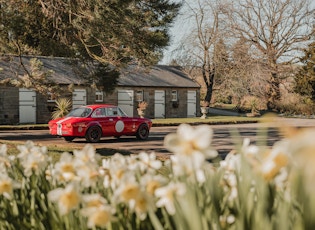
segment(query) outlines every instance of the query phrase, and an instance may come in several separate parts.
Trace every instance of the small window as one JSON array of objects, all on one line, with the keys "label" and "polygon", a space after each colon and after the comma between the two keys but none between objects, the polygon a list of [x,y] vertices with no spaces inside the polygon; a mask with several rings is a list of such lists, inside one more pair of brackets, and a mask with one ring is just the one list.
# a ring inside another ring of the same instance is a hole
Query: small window
[{"label": "small window", "polygon": [[55,102],[56,100],[56,95],[54,93],[50,92],[48,92],[47,101],[48,102]]},{"label": "small window", "polygon": [[177,90],[172,90],[171,101],[177,101],[178,99]]},{"label": "small window", "polygon": [[103,92],[101,91],[96,91],[95,100],[97,102],[103,102]]},{"label": "small window", "polygon": [[142,90],[138,90],[136,93],[136,101],[141,102],[139,101],[143,101],[143,91]]}]

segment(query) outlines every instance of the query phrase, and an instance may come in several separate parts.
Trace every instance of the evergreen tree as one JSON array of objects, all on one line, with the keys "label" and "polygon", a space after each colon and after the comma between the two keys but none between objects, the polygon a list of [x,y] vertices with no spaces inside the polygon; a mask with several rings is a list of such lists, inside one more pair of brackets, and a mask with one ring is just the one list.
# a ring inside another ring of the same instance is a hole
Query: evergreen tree
[{"label": "evergreen tree", "polygon": [[[169,43],[170,39],[168,31],[181,5],[168,0],[52,0],[0,0],[0,54],[11,54],[21,56],[26,54],[31,55],[53,56],[75,58],[88,63],[96,64],[96,69],[88,80],[97,84],[105,91],[111,91],[117,80],[119,67],[131,62],[146,65],[156,64],[162,57],[162,51]],[[25,71],[29,76],[29,71]],[[104,80],[104,76],[109,77]]]},{"label": "evergreen tree", "polygon": [[301,59],[301,63],[303,64],[302,68],[300,69],[298,73],[295,77],[295,92],[296,92],[304,96],[308,96],[309,97],[314,101],[315,101],[315,42],[313,42],[307,47],[309,48],[304,50],[304,55]]}]

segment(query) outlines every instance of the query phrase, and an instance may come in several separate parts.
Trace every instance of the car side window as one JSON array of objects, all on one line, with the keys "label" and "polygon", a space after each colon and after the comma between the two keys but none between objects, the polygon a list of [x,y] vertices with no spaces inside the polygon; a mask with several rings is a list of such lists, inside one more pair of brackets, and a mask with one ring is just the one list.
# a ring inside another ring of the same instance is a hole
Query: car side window
[{"label": "car side window", "polygon": [[110,107],[108,108],[107,109],[107,115],[110,116],[118,116],[118,114],[117,107]]},{"label": "car side window", "polygon": [[97,109],[93,112],[92,117],[105,117],[106,115],[106,110],[103,108],[99,108]]}]

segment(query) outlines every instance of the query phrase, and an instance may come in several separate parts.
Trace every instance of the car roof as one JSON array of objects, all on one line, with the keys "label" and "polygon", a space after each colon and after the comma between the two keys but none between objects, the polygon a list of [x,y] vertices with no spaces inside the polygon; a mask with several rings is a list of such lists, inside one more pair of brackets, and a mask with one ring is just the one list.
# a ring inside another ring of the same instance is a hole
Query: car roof
[{"label": "car roof", "polygon": [[109,104],[94,104],[90,105],[83,106],[81,107],[86,107],[90,108],[94,110],[101,107],[117,107],[115,105]]}]

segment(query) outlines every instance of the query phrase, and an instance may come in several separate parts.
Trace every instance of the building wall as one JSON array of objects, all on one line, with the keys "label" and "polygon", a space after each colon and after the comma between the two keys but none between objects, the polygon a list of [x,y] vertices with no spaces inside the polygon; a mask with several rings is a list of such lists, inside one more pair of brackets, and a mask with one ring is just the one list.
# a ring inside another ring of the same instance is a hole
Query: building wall
[{"label": "building wall", "polygon": [[[178,117],[182,118],[187,117],[187,90],[196,90],[196,95],[199,95],[200,91],[199,89],[179,88],[166,88],[144,87],[133,87],[132,90],[134,90],[134,113],[136,117],[137,112],[138,102],[136,99],[136,91],[143,90],[143,100],[147,102],[148,106],[145,112],[145,117],[153,119],[154,117],[155,90],[165,90],[165,118],[178,118]],[[130,87],[119,87],[111,94],[106,94],[104,97],[104,103],[114,104],[118,104],[118,90],[130,90]],[[177,102],[172,102],[172,91],[177,89]],[[199,103],[198,97],[196,103],[197,106],[196,111],[198,117],[200,108]]]},{"label": "building wall", "polygon": [[[87,104],[106,103],[117,105],[118,103],[118,90],[126,89],[127,90],[134,89],[134,106],[133,104],[134,115],[137,116],[137,112],[138,102],[136,96],[136,91],[141,90],[143,91],[143,100],[147,102],[148,106],[145,112],[145,117],[154,119],[155,90],[165,90],[165,118],[187,117],[187,90],[196,90],[198,96],[200,92],[199,89],[179,88],[166,88],[144,87],[118,87],[112,94],[104,93],[104,102],[96,102],[96,90],[90,87],[86,87],[86,100]],[[19,88],[15,87],[8,87],[0,86],[0,124],[19,124]],[[41,124],[45,124],[51,119],[51,115],[55,108],[55,102],[47,102],[48,96],[37,93],[36,96],[36,123]],[[178,96],[177,102],[172,102],[172,90],[177,90]],[[71,92],[65,91],[66,92],[59,97],[73,98]],[[199,100],[197,96],[196,106],[197,105],[196,111],[198,117],[200,113]]]},{"label": "building wall", "polygon": [[0,86],[0,124],[17,124],[19,121],[19,106],[18,108],[19,102],[19,89],[14,87],[10,87]]}]

